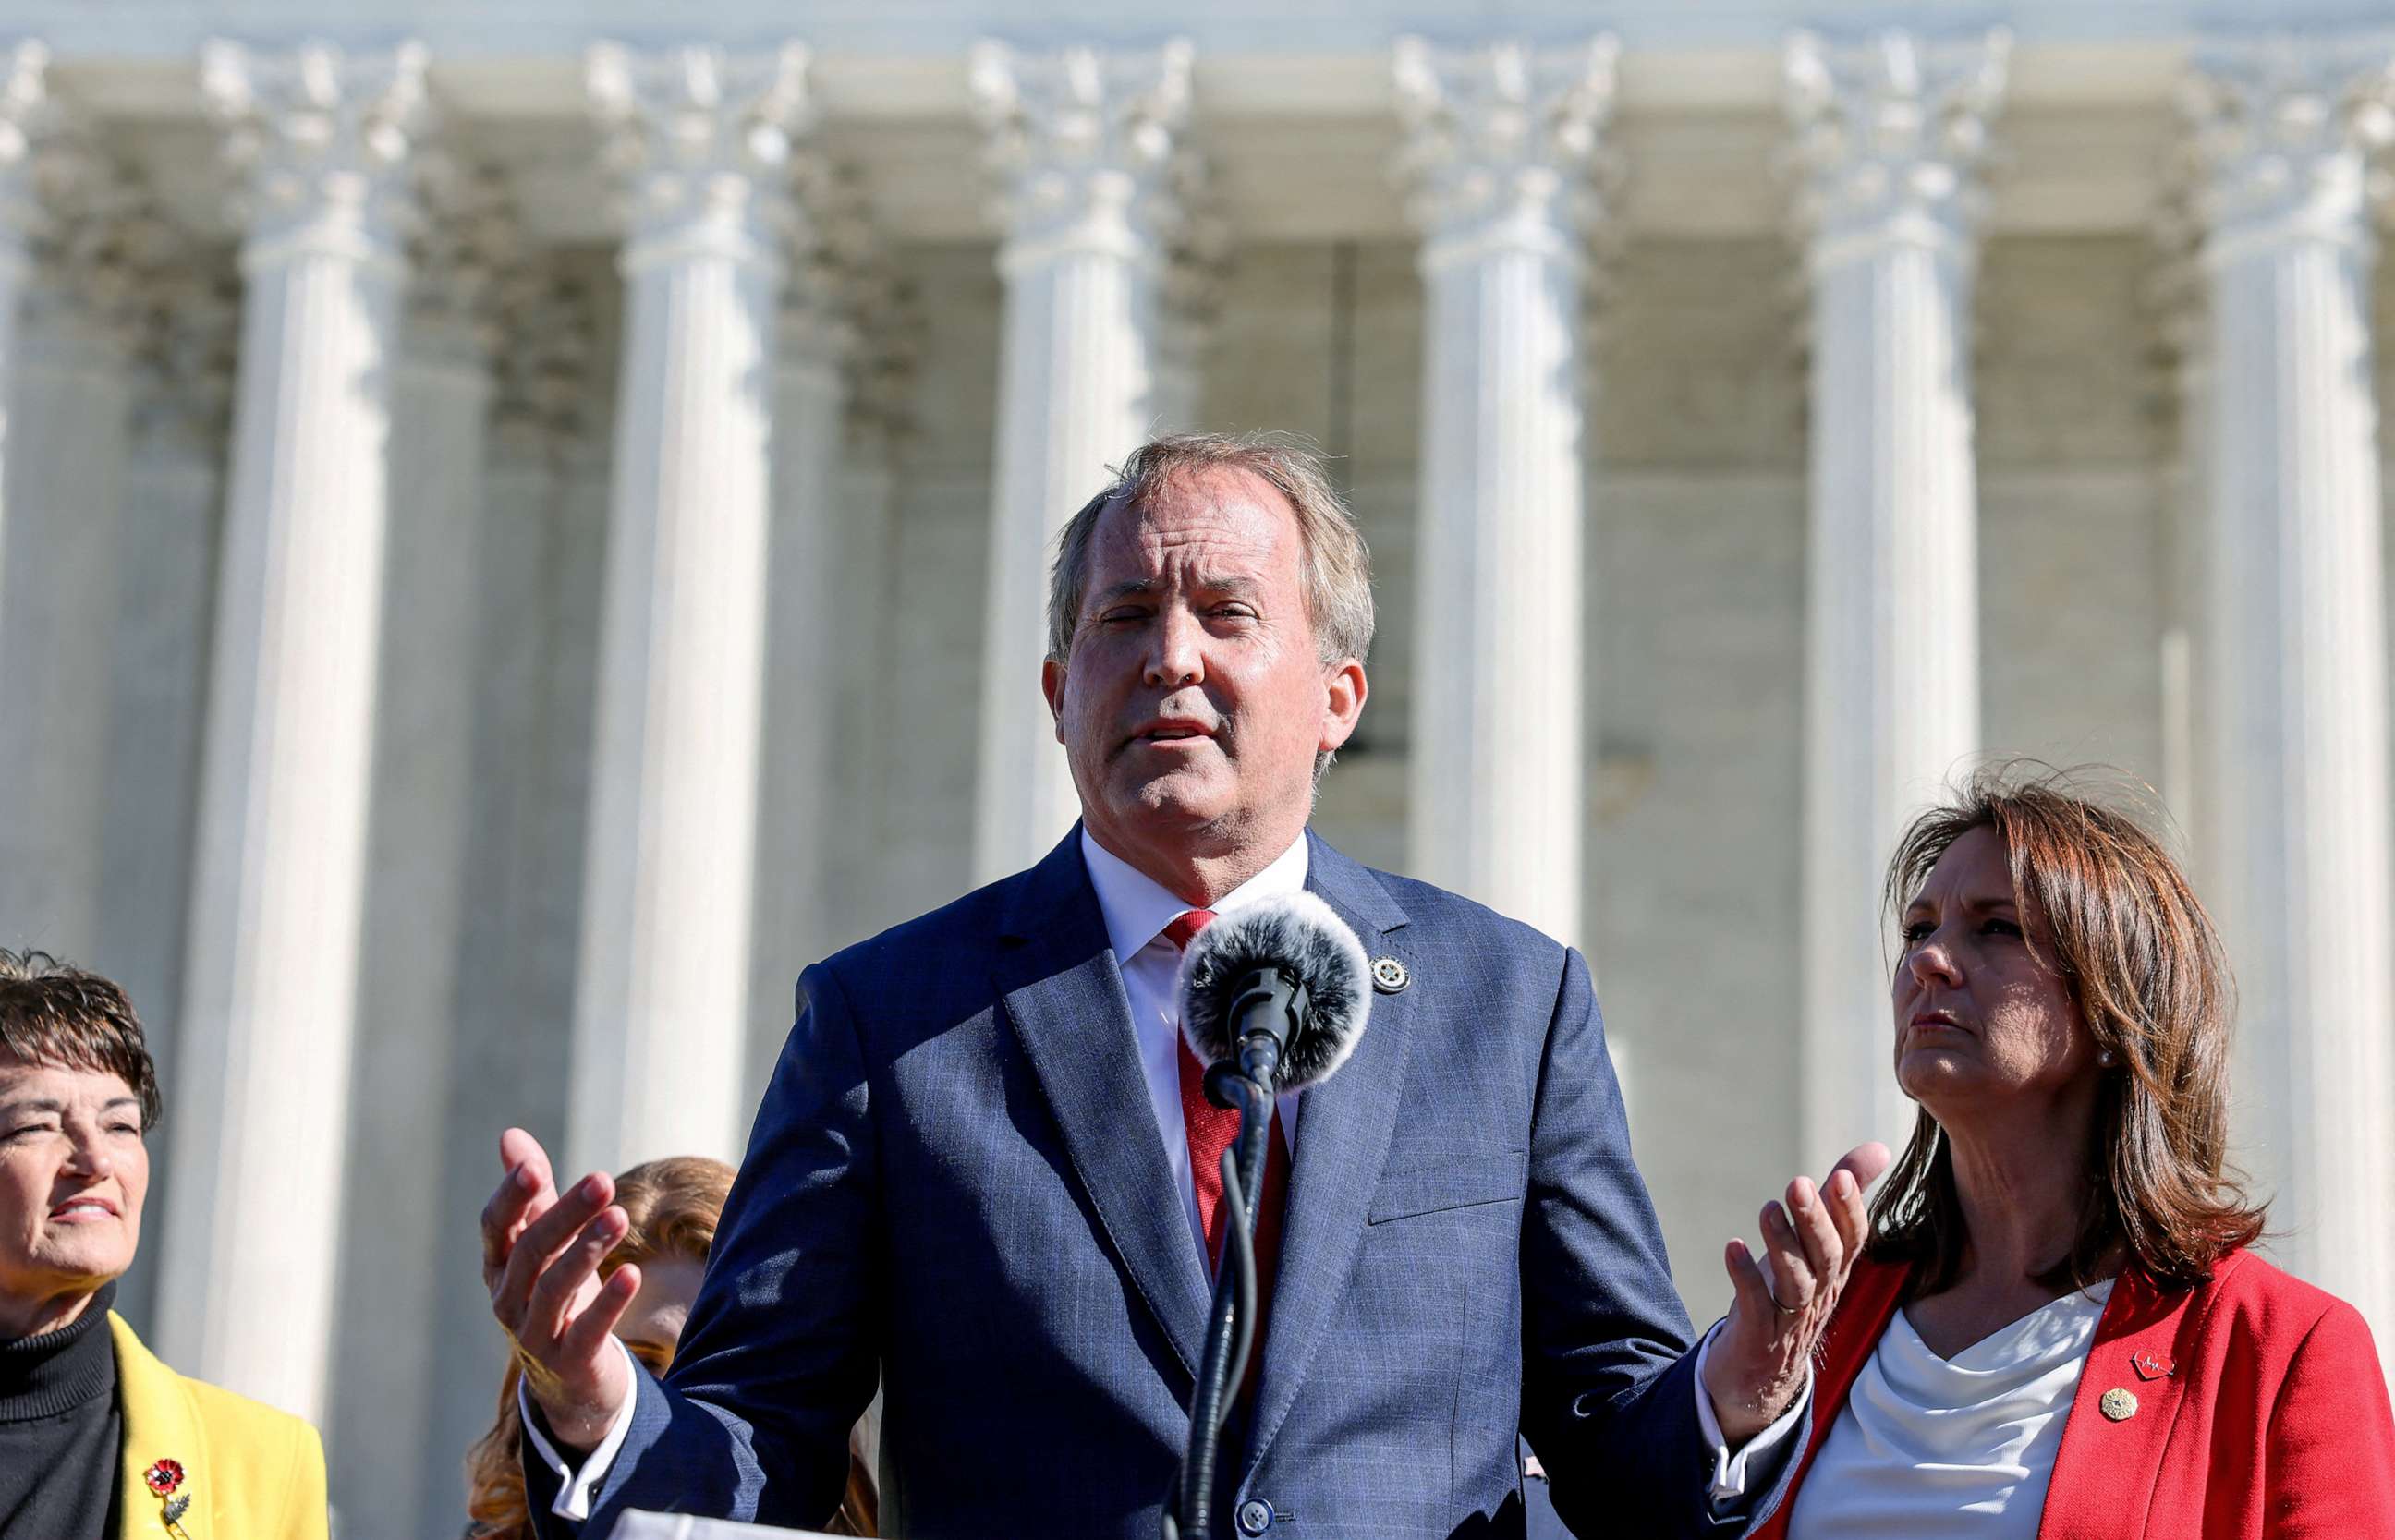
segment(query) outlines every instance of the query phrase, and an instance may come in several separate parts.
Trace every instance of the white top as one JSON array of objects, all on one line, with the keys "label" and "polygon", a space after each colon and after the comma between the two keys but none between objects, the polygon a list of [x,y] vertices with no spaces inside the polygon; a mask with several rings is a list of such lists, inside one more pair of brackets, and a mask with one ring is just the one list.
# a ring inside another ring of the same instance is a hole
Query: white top
[{"label": "white top", "polygon": [[[1191,1174],[1180,1087],[1177,979],[1181,954],[1163,930],[1192,907],[1145,875],[1099,846],[1084,828],[1078,842],[1130,1002],[1136,1046],[1165,1155],[1200,1256],[1207,1253]],[[1695,1391],[1700,1435],[1709,1446],[1710,1492],[1716,1512],[1733,1511],[1748,1501],[1752,1484],[1766,1490],[1809,1409],[1811,1386],[1779,1421],[1735,1454],[1726,1444],[1702,1386],[1703,1353],[1710,1352],[1713,1332],[1700,1344]],[[578,1468],[571,1468],[542,1432],[520,1387],[520,1410],[532,1450],[561,1480],[550,1511],[559,1518],[582,1520],[629,1431],[634,1408],[629,1399],[603,1440]],[[1309,870],[1308,843],[1303,832],[1288,849],[1253,876],[1210,907],[1217,915],[1303,889]],[[1290,1092],[1277,1099],[1283,1139],[1293,1155],[1302,1092]]]},{"label": "white top", "polygon": [[1896,1312],[1853,1387],[1796,1497],[1788,1533],[1794,1540],[2035,1540],[2066,1417],[2112,1283],[2062,1296],[1946,1360],[1927,1348],[1902,1311]]}]

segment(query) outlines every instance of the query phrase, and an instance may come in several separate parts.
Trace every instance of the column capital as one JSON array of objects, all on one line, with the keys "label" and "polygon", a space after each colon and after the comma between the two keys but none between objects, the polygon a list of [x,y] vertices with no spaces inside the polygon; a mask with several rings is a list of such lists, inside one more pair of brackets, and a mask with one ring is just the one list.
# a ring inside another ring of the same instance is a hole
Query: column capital
[{"label": "column capital", "polygon": [[2186,442],[2185,414],[2209,368],[2209,293],[2201,257],[2203,233],[2203,177],[2200,160],[2192,146],[2184,144],[2165,162],[2160,194],[2147,222],[2152,262],[2139,286],[2139,300],[2153,340],[2148,369],[2156,422],[2166,442]]},{"label": "column capital", "polygon": [[135,411],[136,434],[145,442],[169,441],[213,455],[222,447],[229,426],[237,360],[241,300],[241,282],[233,262],[222,252],[196,254],[184,250],[171,266],[151,270],[144,283],[148,310]]},{"label": "column capital", "polygon": [[1211,193],[1210,166],[1193,149],[1174,154],[1168,174],[1176,217],[1167,237],[1164,270],[1158,294],[1158,353],[1164,368],[1198,369],[1219,314],[1229,268],[1230,229]]},{"label": "column capital", "polygon": [[790,180],[799,217],[793,222],[777,318],[777,361],[786,368],[837,370],[854,346],[852,310],[860,279],[882,260],[869,201],[854,170],[806,156]]},{"label": "column capital", "polygon": [[1791,38],[1784,60],[1787,110],[1795,134],[1793,159],[1799,178],[1798,220],[1812,243],[1811,260],[1816,269],[1895,245],[1926,246],[1968,257],[1985,204],[1984,176],[1990,157],[1990,125],[2001,106],[2008,72],[2010,35],[2001,28],[1975,35],[1927,36],[1893,30],[1863,42],[1833,42],[1807,32]]},{"label": "column capital", "polygon": [[317,41],[273,53],[218,39],[204,46],[200,65],[201,95],[223,130],[225,160],[239,178],[247,230],[242,263],[250,272],[305,256],[337,257],[398,270],[409,208],[409,156],[426,114],[424,82],[427,54],[421,44],[407,43],[384,52],[354,52]]},{"label": "column capital", "polygon": [[523,253],[497,276],[493,287],[492,322],[498,343],[494,357],[493,441],[498,451],[521,460],[558,463],[580,449],[596,448],[596,428],[604,414],[597,381],[604,372],[598,358],[594,300],[586,283],[544,254]]},{"label": "column capital", "polygon": [[848,276],[818,248],[793,257],[787,270],[775,318],[777,366],[787,369],[837,371],[854,343],[847,313]]},{"label": "column capital", "polygon": [[140,347],[151,309],[146,290],[171,260],[175,239],[142,190],[116,165],[78,133],[60,132],[46,139],[33,151],[41,195],[38,227],[29,244],[34,281],[23,294],[23,337],[30,353],[64,360],[81,356],[101,365],[122,364]]},{"label": "column capital", "polygon": [[1510,41],[1462,50],[1438,48],[1417,37],[1399,38],[1392,59],[1397,108],[1407,136],[1396,167],[1409,190],[1409,213],[1425,236],[1424,265],[1466,259],[1487,249],[1529,247],[1577,262],[1582,257],[1579,231],[1600,218],[1613,165],[1602,141],[1614,107],[1619,41],[1609,33],[1581,43],[1545,49]]},{"label": "column capital", "polygon": [[1073,251],[1092,251],[1151,264],[1160,259],[1160,230],[1171,217],[1167,169],[1187,116],[1193,48],[1185,39],[1148,50],[1112,50],[1081,46],[1050,53],[1029,53],[993,40],[975,45],[968,63],[975,115],[987,136],[986,160],[1002,186],[992,211],[1006,234],[999,259],[1001,270],[1017,270]]},{"label": "column capital", "polygon": [[592,111],[605,136],[604,160],[620,179],[628,237],[623,257],[626,271],[691,255],[720,257],[772,269],[778,266],[793,214],[787,185],[795,142],[813,124],[808,49],[794,41],[757,53],[695,45],[649,52],[606,41],[591,46],[585,76]]},{"label": "column capital", "polygon": [[521,261],[522,234],[509,189],[495,168],[474,162],[457,145],[430,146],[420,157],[417,183],[421,209],[407,240],[410,285],[403,345],[413,359],[480,370],[487,367],[498,343],[501,277]]},{"label": "column capital", "polygon": [[0,45],[0,265],[14,269],[22,265],[26,246],[41,221],[35,163],[36,151],[58,123],[59,107],[47,86],[48,52],[45,45],[33,39]]},{"label": "column capital", "polygon": [[854,345],[843,362],[848,431],[853,443],[886,450],[911,436],[917,427],[914,401],[917,375],[924,349],[925,324],[919,296],[911,283],[891,270],[886,262],[861,275],[851,293]]},{"label": "column capital", "polygon": [[2258,245],[2313,240],[2360,246],[2370,239],[2366,175],[2368,155],[2395,140],[2395,33],[2367,34],[2289,35],[2211,41],[2200,46],[2179,97],[2204,178],[2200,200],[2206,262],[2221,261]]}]

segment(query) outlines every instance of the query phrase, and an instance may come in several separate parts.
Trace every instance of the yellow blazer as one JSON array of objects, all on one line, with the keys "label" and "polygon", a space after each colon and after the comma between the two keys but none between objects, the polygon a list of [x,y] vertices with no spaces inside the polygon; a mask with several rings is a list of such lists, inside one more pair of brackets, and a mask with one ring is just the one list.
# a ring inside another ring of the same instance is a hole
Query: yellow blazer
[{"label": "yellow blazer", "polygon": [[[109,1322],[114,1342],[124,1433],[121,1470],[121,1540],[176,1540],[165,1515],[171,1498],[190,1498],[176,1520],[186,1540],[327,1540],[326,1469],[317,1431],[305,1421],[174,1372],[152,1354],[125,1322],[112,1311]],[[169,1498],[152,1491],[145,1475],[162,1458],[179,1463],[183,1474]]]}]

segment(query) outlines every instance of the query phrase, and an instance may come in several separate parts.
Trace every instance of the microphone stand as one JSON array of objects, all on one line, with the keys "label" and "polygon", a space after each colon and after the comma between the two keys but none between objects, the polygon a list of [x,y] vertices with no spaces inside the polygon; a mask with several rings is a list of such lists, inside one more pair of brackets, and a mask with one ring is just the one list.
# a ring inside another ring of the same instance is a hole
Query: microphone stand
[{"label": "microphone stand", "polygon": [[1241,1040],[1240,1069],[1223,1062],[1209,1068],[1205,1082],[1210,1099],[1225,1107],[1236,1102],[1241,1114],[1238,1139],[1221,1156],[1225,1216],[1226,1264],[1218,1270],[1211,1317],[1191,1407],[1191,1427],[1184,1458],[1161,1516],[1162,1540],[1213,1540],[1211,1506],[1221,1432],[1243,1379],[1252,1348],[1259,1304],[1253,1238],[1254,1214],[1246,1194],[1261,1193],[1271,1136],[1273,1102],[1265,1088],[1277,1075],[1280,1043],[1268,1033],[1258,1032]]}]

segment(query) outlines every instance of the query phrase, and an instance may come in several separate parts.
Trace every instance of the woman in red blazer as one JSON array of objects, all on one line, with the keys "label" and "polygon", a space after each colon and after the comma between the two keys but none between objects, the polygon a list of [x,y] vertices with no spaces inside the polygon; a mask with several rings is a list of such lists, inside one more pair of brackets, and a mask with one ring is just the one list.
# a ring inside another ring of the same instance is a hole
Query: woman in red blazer
[{"label": "woman in red blazer", "polygon": [[2130,821],[2043,780],[1987,774],[1907,831],[1888,876],[1903,943],[1893,983],[1898,1080],[1922,1109],[1912,1141],[1872,1205],[1872,1239],[1841,1291],[1817,1361],[1812,1415],[1788,1487],[1752,1533],[1763,1540],[1974,1537],[2028,1540],[2346,1540],[2395,1536],[2395,1421],[2372,1336],[2356,1310],[2247,1253],[2264,1217],[2225,1170],[2228,976],[2212,926],[2169,856]]}]

